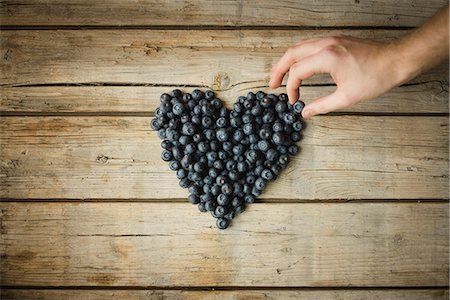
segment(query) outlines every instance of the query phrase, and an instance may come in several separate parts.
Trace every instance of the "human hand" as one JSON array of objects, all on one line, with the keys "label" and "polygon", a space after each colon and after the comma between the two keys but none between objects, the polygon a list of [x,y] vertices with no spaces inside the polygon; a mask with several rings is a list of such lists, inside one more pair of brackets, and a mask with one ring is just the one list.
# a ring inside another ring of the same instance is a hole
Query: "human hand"
[{"label": "human hand", "polygon": [[396,42],[387,43],[371,41],[349,37],[324,37],[304,40],[289,48],[273,69],[269,85],[272,89],[279,87],[285,74],[289,71],[289,75],[286,87],[290,103],[297,101],[299,97],[299,88],[303,80],[320,73],[329,73],[337,85],[337,89],[331,94],[317,99],[306,105],[302,112],[302,117],[307,118],[319,114],[323,114],[350,106],[361,101],[374,98],[384,93],[409,77],[408,69],[401,65],[403,60],[399,56]]}]

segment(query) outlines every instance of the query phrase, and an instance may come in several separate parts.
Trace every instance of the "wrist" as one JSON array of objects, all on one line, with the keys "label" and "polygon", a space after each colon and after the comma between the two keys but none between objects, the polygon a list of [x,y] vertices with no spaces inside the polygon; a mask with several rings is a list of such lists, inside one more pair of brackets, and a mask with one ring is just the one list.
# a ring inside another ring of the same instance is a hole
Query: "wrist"
[{"label": "wrist", "polygon": [[405,38],[391,42],[387,46],[387,50],[386,52],[388,57],[389,65],[392,71],[393,77],[393,86],[398,86],[404,83],[417,76],[420,72],[420,64],[417,60],[419,59],[411,46],[409,41]]}]

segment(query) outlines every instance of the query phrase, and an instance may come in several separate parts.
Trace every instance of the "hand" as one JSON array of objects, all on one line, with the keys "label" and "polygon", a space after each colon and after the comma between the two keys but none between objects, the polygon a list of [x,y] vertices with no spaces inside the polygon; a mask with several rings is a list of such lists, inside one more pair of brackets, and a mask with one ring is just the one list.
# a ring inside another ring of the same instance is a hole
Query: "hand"
[{"label": "hand", "polygon": [[273,69],[269,85],[272,89],[279,87],[285,74],[289,71],[289,75],[286,87],[290,103],[297,101],[299,97],[299,88],[303,80],[320,73],[329,73],[337,85],[337,89],[331,94],[317,99],[305,106],[301,114],[305,119],[318,114],[323,114],[350,106],[361,101],[377,97],[402,82],[409,76],[401,64],[402,59],[398,58],[398,50],[395,42],[389,43],[377,42],[348,37],[327,37],[304,40],[289,48]]}]

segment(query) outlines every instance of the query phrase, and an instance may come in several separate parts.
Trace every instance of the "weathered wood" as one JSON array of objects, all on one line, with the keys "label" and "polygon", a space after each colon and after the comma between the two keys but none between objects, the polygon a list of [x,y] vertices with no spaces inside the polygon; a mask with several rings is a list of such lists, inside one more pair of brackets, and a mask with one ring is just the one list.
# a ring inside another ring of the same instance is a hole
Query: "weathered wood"
[{"label": "weathered wood", "polygon": [[[24,113],[28,112],[51,113],[59,112],[92,113],[98,112],[102,113],[113,112],[152,112],[159,104],[159,98],[162,93],[169,91],[176,87],[130,86],[85,86],[81,87],[65,86],[42,86],[38,87],[0,87],[0,111],[7,112]],[[368,101],[343,110],[341,112],[416,113],[448,113],[448,86],[435,82],[399,87],[373,101]],[[225,91],[218,92],[218,95],[230,108],[238,96],[244,95],[249,91],[265,90],[267,92],[285,92],[284,88],[273,90],[250,83],[245,83]],[[306,86],[301,88],[301,98],[307,103],[327,93],[331,93],[336,87],[322,86]],[[194,88],[180,88],[188,92]]]},{"label": "weathered wood", "polygon": [[[406,31],[374,30],[300,30],[295,31],[281,30],[197,30],[121,30],[57,30],[45,30],[41,31],[29,30],[19,31],[3,31],[0,37],[1,52],[0,69],[0,84],[5,85],[32,84],[68,84],[99,82],[112,84],[123,83],[127,84],[140,83],[155,85],[184,85],[207,86],[216,90],[227,90],[245,83],[266,86],[273,66],[289,46],[301,39],[319,36],[344,34],[361,37],[387,40],[403,35]],[[448,82],[448,62],[417,78],[412,82],[424,82],[433,81]],[[323,84],[334,83],[329,75],[318,75],[304,84]]]},{"label": "weathered wood", "polygon": [[448,203],[348,203],[252,204],[227,230],[221,231],[212,226],[214,220],[210,214],[202,214],[192,205],[185,203],[16,203],[0,203],[2,215],[1,280],[3,285],[62,286],[307,286],[315,287],[338,286],[445,286],[448,282]]},{"label": "weathered wood", "polygon": [[94,300],[127,299],[143,299],[150,300],[173,299],[193,300],[200,299],[223,300],[231,299],[229,300],[268,300],[297,299],[320,300],[324,299],[345,300],[378,299],[431,300],[448,300],[448,289],[380,289],[354,290],[350,289],[344,290],[340,289],[334,290],[310,290],[306,289],[300,290],[249,290],[227,291],[197,291],[175,290],[78,290],[74,289],[56,290],[30,289],[23,290],[19,289],[3,289],[0,293],[3,299],[20,299],[24,300],[31,299],[62,300],[60,299],[71,300],[89,299]]},{"label": "weathered wood", "polygon": [[175,1],[148,0],[142,1],[133,0],[129,1],[118,0],[112,1],[91,1],[81,0],[68,2],[59,0],[46,1],[16,0],[0,2],[0,25],[157,25],[207,25],[246,26],[250,25],[263,26],[417,26],[430,17],[440,8],[448,3],[443,0],[419,1],[404,0],[400,1],[389,0],[359,1],[351,1],[339,0],[329,1],[321,0],[312,2],[307,0],[301,1],[288,0],[274,1],[265,0],[256,2],[251,0],[211,1],[206,0],[198,1],[181,0]]},{"label": "weathered wood", "polygon": [[[186,198],[187,190],[180,188],[175,175],[161,159],[160,141],[155,132],[149,129],[150,117],[5,117],[0,120],[1,167],[0,186],[0,197],[20,199],[27,198],[63,198],[88,199],[92,198],[109,199],[122,198],[161,199]],[[315,118],[307,122],[303,140],[299,144],[302,149],[275,183],[271,183],[261,196],[264,200],[272,198],[297,200],[322,199],[399,199],[448,198],[449,192],[448,173],[448,117],[325,116]]]}]

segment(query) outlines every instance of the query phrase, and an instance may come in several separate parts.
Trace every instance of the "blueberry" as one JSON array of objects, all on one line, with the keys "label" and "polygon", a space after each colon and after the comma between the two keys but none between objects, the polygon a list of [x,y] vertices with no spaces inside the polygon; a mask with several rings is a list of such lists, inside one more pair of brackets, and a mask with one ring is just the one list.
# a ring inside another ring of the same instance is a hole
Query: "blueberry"
[{"label": "blueberry", "polygon": [[224,151],[219,151],[218,154],[220,160],[226,160],[228,158],[228,154]]},{"label": "blueberry", "polygon": [[262,178],[266,180],[272,180],[274,179],[274,175],[271,170],[267,169],[264,169],[261,173],[261,178]]},{"label": "blueberry", "polygon": [[199,203],[198,206],[199,211],[202,212],[207,212],[207,210],[205,206],[205,203]]},{"label": "blueberry", "polygon": [[262,107],[265,108],[269,108],[273,103],[273,99],[271,97],[267,96],[263,97],[260,101]]},{"label": "blueberry", "polygon": [[199,162],[196,162],[193,166],[194,171],[199,173],[203,173],[205,170],[205,168],[203,164]]},{"label": "blueberry", "polygon": [[215,196],[217,196],[221,193],[221,189],[217,184],[213,184],[211,188],[211,194]]},{"label": "blueberry", "polygon": [[219,142],[224,142],[228,140],[229,137],[228,132],[225,128],[220,128],[222,129],[217,130],[216,134],[217,140],[221,141]]},{"label": "blueberry", "polygon": [[198,196],[199,195],[203,192],[202,191],[200,187],[196,185],[191,185],[189,188],[189,192],[190,194],[194,194]]},{"label": "blueberry", "polygon": [[260,190],[255,187],[253,187],[252,192],[252,193],[255,197],[259,197],[261,193],[261,190]]},{"label": "blueberry", "polygon": [[202,121],[200,116],[198,115],[193,115],[191,118],[191,122],[196,125],[201,125],[201,121]]},{"label": "blueberry", "polygon": [[166,130],[163,128],[162,128],[158,130],[158,137],[161,139],[165,139],[166,137]]},{"label": "blueberry", "polygon": [[238,172],[242,173],[246,171],[247,169],[247,164],[244,162],[238,162],[236,168]]},{"label": "blueberry", "polygon": [[284,144],[286,140],[285,141],[285,136],[280,132],[275,132],[272,137],[272,141],[273,141],[275,145],[282,145]]},{"label": "blueberry", "polygon": [[218,205],[215,209],[215,215],[219,217],[223,217],[225,215],[226,211],[225,207],[223,206]]},{"label": "blueberry", "polygon": [[217,199],[217,204],[222,206],[226,206],[229,202],[229,198],[224,194],[219,194],[216,199]]},{"label": "blueberry", "polygon": [[299,121],[296,122],[292,124],[292,128],[296,131],[297,131],[297,132],[302,130],[302,123]]},{"label": "blueberry", "polygon": [[191,94],[192,95],[192,99],[197,100],[199,100],[203,98],[204,97],[204,93],[200,90],[199,89],[195,89]]},{"label": "blueberry", "polygon": [[211,192],[211,188],[210,184],[209,184],[205,182],[209,180],[206,180],[207,177],[204,178],[205,185],[203,187],[203,191],[205,194],[209,194]]},{"label": "blueberry", "polygon": [[208,89],[205,93],[205,98],[208,100],[210,100],[214,98],[215,97],[215,93],[213,91],[209,90]]},{"label": "blueberry", "polygon": [[219,112],[219,116],[222,117],[226,117],[230,114],[229,113],[226,107],[222,107]]},{"label": "blueberry", "polygon": [[297,142],[300,141],[302,136],[301,135],[299,132],[294,132],[292,133],[291,134],[291,139],[293,142]]},{"label": "blueberry", "polygon": [[225,218],[218,218],[216,222],[217,229],[218,228],[223,230],[224,229],[226,229],[229,225],[229,221]]},{"label": "blueberry", "polygon": [[234,171],[230,171],[228,175],[230,179],[230,180],[235,181],[239,179],[239,175],[238,173]]},{"label": "blueberry", "polygon": [[236,195],[241,194],[243,192],[243,188],[242,184],[238,183],[240,182],[237,182],[237,181],[233,183],[233,193]]},{"label": "blueberry", "polygon": [[226,185],[227,179],[224,175],[220,175],[216,178],[216,182],[219,186],[223,186],[225,183]]},{"label": "blueberry", "polygon": [[252,194],[247,194],[249,195],[245,195],[244,200],[244,202],[248,204],[253,203],[254,203],[255,199],[255,196]]},{"label": "blueberry", "polygon": [[266,152],[270,147],[270,143],[265,140],[260,140],[258,143],[258,147],[260,151]]},{"label": "blueberry", "polygon": [[213,164],[214,168],[215,168],[219,170],[223,170],[224,168],[224,164],[222,160],[216,160],[216,162],[215,160]]},{"label": "blueberry", "polygon": [[180,179],[186,178],[188,173],[185,169],[179,169],[177,172],[177,178]]},{"label": "blueberry", "polygon": [[254,116],[259,116],[263,114],[263,109],[261,105],[260,104],[256,104],[251,110],[251,114]]},{"label": "blueberry", "polygon": [[282,113],[286,111],[288,107],[287,108],[287,103],[283,101],[278,101],[275,105],[275,109],[278,113]]},{"label": "blueberry", "polygon": [[235,213],[239,214],[244,212],[245,210],[245,206],[243,205],[239,205],[241,206],[237,206],[234,211],[235,211]]},{"label": "blueberry", "polygon": [[184,178],[180,180],[179,183],[180,187],[184,188],[188,188],[191,184],[191,182],[186,178]]},{"label": "blueberry", "polygon": [[257,166],[254,170],[254,172],[256,176],[260,176],[262,172],[264,169],[264,165],[261,165]]},{"label": "blueberry", "polygon": [[180,162],[176,160],[172,160],[171,162],[170,160],[169,167],[172,171],[176,171],[181,168]]},{"label": "blueberry", "polygon": [[212,119],[208,116],[206,116],[202,118],[202,124],[203,128],[209,128],[211,127],[213,123]]},{"label": "blueberry", "polygon": [[215,107],[210,103],[206,103],[208,104],[202,105],[202,112],[204,116],[212,116],[214,113]]},{"label": "blueberry", "polygon": [[181,124],[183,124],[191,120],[191,118],[190,114],[184,113],[180,116],[180,120]]},{"label": "blueberry", "polygon": [[298,154],[299,150],[298,146],[296,145],[292,145],[288,148],[289,154],[294,155]]},{"label": "blueberry", "polygon": [[174,98],[181,98],[182,94],[182,92],[178,89],[174,89],[173,91],[172,89],[171,96]]},{"label": "blueberry", "polygon": [[163,161],[169,161],[173,159],[173,156],[171,151],[167,150],[163,150],[162,153],[161,158],[162,156]]},{"label": "blueberry", "polygon": [[216,123],[217,127],[222,128],[227,126],[227,119],[225,117],[221,117],[217,119]]},{"label": "blueberry", "polygon": [[246,194],[250,194],[252,189],[251,190],[251,185],[249,184],[244,184],[243,187],[243,193]]},{"label": "blueberry", "polygon": [[244,111],[244,107],[242,103],[238,102],[237,102],[235,103],[234,103],[233,107],[233,111],[237,112],[238,113],[242,113]]},{"label": "blueberry", "polygon": [[184,111],[184,107],[182,103],[180,102],[176,102],[172,107],[172,111],[174,115],[180,116]]},{"label": "blueberry", "polygon": [[250,144],[254,144],[258,143],[258,139],[259,140],[257,136],[253,134],[251,135],[249,135],[249,142]]},{"label": "blueberry", "polygon": [[294,111],[299,114],[301,114],[302,111],[305,106],[305,103],[303,101],[299,100],[293,105],[293,107]]},{"label": "blueberry", "polygon": [[225,141],[224,143],[223,141],[222,147],[224,151],[231,151],[233,147],[233,144],[231,142],[227,141]]},{"label": "blueberry", "polygon": [[274,161],[278,159],[278,152],[274,149],[273,148],[269,149],[266,153],[266,158],[270,161]]},{"label": "blueberry", "polygon": [[219,142],[214,140],[215,141],[211,141],[210,143],[210,147],[211,151],[218,151],[220,147],[220,143]]},{"label": "blueberry", "polygon": [[284,146],[277,146],[277,149],[278,153],[282,155],[282,154],[286,154],[288,153],[288,149]]},{"label": "blueberry", "polygon": [[207,157],[208,161],[212,161],[212,162],[217,160],[218,158],[218,156],[217,152],[212,151],[207,153]]},{"label": "blueberry", "polygon": [[231,211],[229,211],[228,214],[227,214],[223,217],[229,220],[231,220],[235,218],[235,212]]},{"label": "blueberry", "polygon": [[215,205],[213,201],[206,201],[205,203],[205,207],[207,211],[213,211],[215,209]]},{"label": "blueberry", "polygon": [[175,158],[177,160],[181,160],[183,156],[183,151],[178,147],[174,147],[172,148],[172,152],[173,158]]},{"label": "blueberry", "polygon": [[291,112],[287,112],[289,113],[284,114],[283,121],[284,119],[285,123],[290,124],[294,123],[296,118],[296,116]]},{"label": "blueberry", "polygon": [[212,178],[214,179],[218,177],[216,176],[219,176],[219,174],[218,170],[213,167],[208,170],[208,175]]},{"label": "blueberry", "polygon": [[230,117],[230,125],[235,128],[240,128],[242,125],[242,119],[238,117]]},{"label": "blueberry", "polygon": [[233,189],[231,185],[232,184],[226,183],[222,185],[221,190],[223,194],[227,195],[231,195],[233,191]]},{"label": "blueberry", "polygon": [[288,101],[288,97],[286,93],[281,93],[278,97],[280,101],[286,102]]},{"label": "blueberry", "polygon": [[251,185],[252,184],[254,184],[256,179],[256,177],[252,175],[248,175],[247,177],[246,175],[246,182]]},{"label": "blueberry", "polygon": [[239,156],[243,154],[244,150],[244,146],[241,144],[237,144],[239,145],[235,145],[232,150],[234,155],[235,155]]},{"label": "blueberry", "polygon": [[208,129],[204,131],[204,134],[206,138],[208,141],[212,141],[216,139],[216,134],[215,130],[211,129]]},{"label": "blueberry", "polygon": [[231,206],[236,207],[240,206],[241,204],[242,206],[242,202],[238,197],[234,197],[231,202]]},{"label": "blueberry", "polygon": [[245,125],[244,123],[243,129],[243,133],[247,135],[251,135],[255,132],[255,128],[254,124],[250,123],[246,123]]},{"label": "blueberry", "polygon": [[188,197],[188,201],[192,204],[197,204],[201,201],[199,201],[199,197],[198,196],[194,194],[190,194]]},{"label": "blueberry", "polygon": [[216,98],[212,100],[211,103],[214,107],[217,110],[221,109],[223,105],[222,101],[219,99]]},{"label": "blueberry", "polygon": [[168,94],[167,93],[163,93],[160,97],[160,101],[161,103],[168,102],[170,101],[172,97]]},{"label": "blueberry", "polygon": [[195,144],[191,143],[185,146],[185,151],[184,149],[185,154],[192,154],[197,150]]},{"label": "blueberry", "polygon": [[266,127],[262,128],[259,132],[259,135],[261,139],[269,139],[271,135],[272,134],[270,129]]},{"label": "blueberry", "polygon": [[191,136],[194,135],[195,131],[195,126],[194,124],[190,122],[187,122],[183,124],[182,129],[182,133],[187,136]]},{"label": "blueberry", "polygon": [[192,95],[189,93],[185,93],[182,98],[183,102],[187,102],[191,100],[192,100]]},{"label": "blueberry", "polygon": [[289,157],[285,154],[282,155],[281,154],[278,160],[279,165],[284,168],[285,167],[287,166],[289,161]]},{"label": "blueberry", "polygon": [[204,137],[202,133],[197,133],[193,135],[193,141],[194,143],[198,143],[203,140],[204,140]]},{"label": "blueberry", "polygon": [[201,141],[201,142],[197,144],[199,145],[197,146],[198,150],[202,153],[205,153],[209,151],[209,143],[204,142],[206,141]]},{"label": "blueberry", "polygon": [[273,180],[275,180],[279,174],[281,170],[281,166],[280,166],[276,164],[274,165],[270,168],[273,174]]},{"label": "blueberry", "polygon": [[266,95],[263,91],[258,91],[256,94],[256,99],[258,100],[262,100]]},{"label": "blueberry", "polygon": [[153,120],[152,118],[151,124],[151,128],[154,130],[159,130],[161,128],[161,124],[157,121],[159,120],[155,118]]},{"label": "blueberry", "polygon": [[161,143],[161,147],[164,149],[170,149],[172,147],[172,143],[168,140],[163,140]]},{"label": "blueberry", "polygon": [[265,124],[273,123],[275,120],[275,114],[271,111],[267,111],[269,112],[264,113],[262,117],[262,122]]},{"label": "blueberry", "polygon": [[160,112],[163,114],[167,114],[168,112],[172,110],[172,104],[171,106],[170,102],[164,102],[166,103],[162,103],[159,108],[160,108]]},{"label": "blueberry", "polygon": [[253,92],[249,92],[247,95],[247,99],[254,100],[252,101],[256,100],[256,96]]}]

